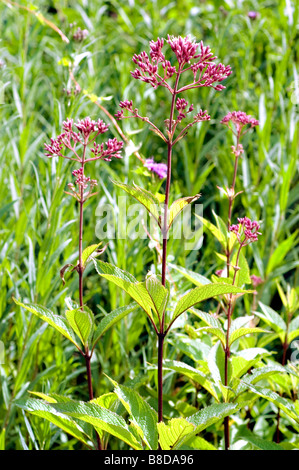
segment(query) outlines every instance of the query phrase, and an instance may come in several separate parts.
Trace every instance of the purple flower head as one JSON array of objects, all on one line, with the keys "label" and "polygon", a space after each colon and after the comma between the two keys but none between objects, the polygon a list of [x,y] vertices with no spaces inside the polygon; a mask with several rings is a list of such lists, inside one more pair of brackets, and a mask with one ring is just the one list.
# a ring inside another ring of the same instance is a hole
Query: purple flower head
[{"label": "purple flower head", "polygon": [[258,240],[258,235],[262,234],[258,231],[260,227],[257,221],[252,221],[247,217],[242,218],[238,218],[239,225],[231,225],[229,228],[230,231],[235,233],[240,244],[240,245],[244,246],[250,243],[254,242]]},{"label": "purple flower head", "polygon": [[252,128],[259,125],[259,121],[244,112],[240,111],[234,111],[229,113],[222,119],[221,123],[229,126],[229,123],[232,122],[235,128],[238,135],[241,135],[242,130],[245,126],[250,125],[250,128]]},{"label": "purple flower head", "polygon": [[154,158],[150,158],[145,161],[144,166],[145,167],[149,170],[157,174],[160,179],[166,178],[167,176],[167,165],[164,163],[158,163],[154,161]]},{"label": "purple flower head", "polygon": [[247,15],[251,20],[255,20],[259,15],[259,13],[255,11],[249,11]]},{"label": "purple flower head", "polygon": [[253,287],[257,287],[259,285],[263,283],[263,281],[261,277],[254,275],[252,275],[250,276],[252,281]]}]

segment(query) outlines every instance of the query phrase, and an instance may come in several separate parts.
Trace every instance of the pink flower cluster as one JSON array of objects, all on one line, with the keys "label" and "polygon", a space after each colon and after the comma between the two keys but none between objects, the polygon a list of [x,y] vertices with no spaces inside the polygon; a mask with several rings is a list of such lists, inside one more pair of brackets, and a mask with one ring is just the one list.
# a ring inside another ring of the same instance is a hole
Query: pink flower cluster
[{"label": "pink flower cluster", "polygon": [[[186,89],[205,86],[214,88],[220,90],[226,87],[219,84],[215,84],[215,82],[221,82],[232,73],[230,66],[225,66],[222,64],[215,65],[213,62],[217,57],[213,55],[209,47],[204,47],[202,42],[198,43],[191,39],[190,36],[182,37],[176,37],[168,35],[167,42],[176,56],[178,63],[178,69],[169,62],[165,57],[162,51],[165,39],[160,37],[155,41],[150,41],[150,56],[145,52],[133,55],[133,61],[138,67],[131,73],[134,78],[150,84],[154,88],[161,86],[167,87],[173,93],[172,87],[166,82],[174,75],[189,70],[193,71],[193,83],[182,88],[177,92],[180,92]],[[159,64],[164,71],[159,72]]]},{"label": "pink flower cluster", "polygon": [[245,126],[250,125],[250,129],[259,125],[259,121],[244,112],[240,111],[234,111],[229,113],[222,119],[221,123],[229,126],[229,125],[231,121],[236,130],[237,135],[241,135],[242,130]]},{"label": "pink flower cluster", "polygon": [[176,108],[178,112],[177,120],[180,122],[182,119],[186,118],[187,114],[193,111],[194,109],[193,103],[186,111],[184,110],[188,107],[188,102],[183,98],[178,98],[176,104]]},{"label": "pink flower cluster", "polygon": [[94,153],[96,159],[100,158],[101,159],[107,161],[111,161],[112,157],[117,158],[122,158],[121,154],[120,152],[123,147],[123,143],[122,141],[118,141],[116,140],[118,139],[115,138],[111,139],[107,139],[109,140],[105,143],[106,147],[106,150],[103,143],[101,145],[94,142],[94,148],[91,149],[91,152]]},{"label": "pink flower cluster", "polygon": [[240,245],[244,246],[250,243],[258,240],[258,235],[262,235],[258,231],[260,227],[257,221],[252,221],[247,217],[242,218],[238,218],[239,225],[230,225],[229,230],[235,233],[240,244]]},{"label": "pink flower cluster", "polygon": [[76,184],[84,189],[86,189],[90,184],[90,187],[93,187],[97,185],[97,181],[88,177],[87,178],[84,174],[83,166],[78,169],[73,171],[72,174],[72,175],[76,177],[75,184]]},{"label": "pink flower cluster", "polygon": [[256,287],[264,282],[261,277],[255,275],[251,275],[251,280],[254,287]]},{"label": "pink flower cluster", "polygon": [[[92,160],[101,159],[108,161],[110,161],[112,157],[121,158],[120,151],[123,146],[123,142],[116,139],[109,139],[106,143],[106,149],[104,144],[98,145],[95,141],[98,136],[105,133],[108,129],[108,126],[100,119],[96,122],[89,117],[87,117],[74,123],[72,118],[63,122],[63,132],[54,139],[51,137],[50,144],[45,144],[46,156],[51,157],[58,156],[81,162],[87,162]],[[95,157],[89,158],[79,156],[76,150],[77,143],[86,147],[93,142],[95,146],[91,150]],[[74,157],[67,157],[62,152],[63,148],[73,151]]]}]

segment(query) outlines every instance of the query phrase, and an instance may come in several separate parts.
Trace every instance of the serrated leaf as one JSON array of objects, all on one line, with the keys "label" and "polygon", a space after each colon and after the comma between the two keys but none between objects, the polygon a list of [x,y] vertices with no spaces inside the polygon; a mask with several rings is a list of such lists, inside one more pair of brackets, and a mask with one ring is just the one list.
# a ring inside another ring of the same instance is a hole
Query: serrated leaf
[{"label": "serrated leaf", "polygon": [[216,423],[220,420],[223,420],[226,416],[230,416],[232,414],[236,412],[240,409],[239,405],[231,403],[218,403],[209,406],[199,411],[193,415],[187,418],[187,421],[195,425],[195,429],[194,434],[198,434],[210,426]]},{"label": "serrated leaf", "polygon": [[175,265],[171,263],[168,263],[168,266],[174,269],[179,272],[187,279],[197,286],[203,286],[201,285],[211,284],[211,281],[207,278],[201,275],[200,274],[187,269],[180,266]]},{"label": "serrated leaf", "polygon": [[194,449],[195,450],[217,450],[217,448],[209,442],[203,438],[199,436],[195,436],[186,442],[185,443],[182,449],[190,450]]},{"label": "serrated leaf", "polygon": [[154,324],[154,318],[152,313],[152,309],[155,313],[155,307],[150,296],[147,291],[144,283],[138,282],[131,274],[116,267],[108,263],[98,260],[94,260],[96,270],[98,274],[112,282],[121,288],[129,294],[142,308],[147,314]]},{"label": "serrated leaf", "polygon": [[299,316],[298,316],[294,318],[293,318],[289,324],[288,333],[288,343],[290,344],[295,338],[299,336]]},{"label": "serrated leaf", "polygon": [[[220,341],[218,341],[210,350],[207,361],[210,372],[214,380],[217,385],[225,385],[225,353]],[[229,359],[227,367],[228,371],[227,376],[227,384],[229,384],[232,370],[231,369],[231,362]]]},{"label": "serrated leaf", "polygon": [[238,436],[239,438],[248,442],[254,446],[261,450],[269,451],[280,450],[285,450],[282,446],[274,442],[268,441],[265,440],[252,434],[248,435],[246,434],[244,435],[240,434],[242,435]]},{"label": "serrated leaf", "polygon": [[244,381],[244,382],[248,387],[249,389],[258,395],[273,403],[290,417],[296,421],[299,425],[299,415],[296,411],[295,405],[292,401],[285,398],[279,395],[273,391],[268,389],[256,386]]},{"label": "serrated leaf", "polygon": [[125,442],[135,450],[142,450],[142,446],[130,430],[124,419],[115,413],[92,402],[88,403],[80,402],[74,402],[70,403],[64,403],[50,404],[55,410],[68,416],[74,417],[89,423],[95,428],[108,433]]},{"label": "serrated leaf", "polygon": [[157,423],[158,421],[157,414],[143,398],[134,390],[126,386],[121,385],[110,379],[114,386],[114,391],[130,415],[132,421],[145,444],[152,450],[156,450],[158,446],[158,440]]},{"label": "serrated leaf", "polygon": [[39,399],[33,398],[27,398],[25,399],[16,400],[14,403],[19,407],[33,415],[38,416],[49,421],[55,425],[80,441],[89,446],[88,442],[88,436],[85,435],[83,428],[70,417],[54,409],[50,403],[46,403]]},{"label": "serrated leaf", "polygon": [[175,219],[185,207],[192,203],[200,198],[200,194],[198,194],[194,196],[184,197],[174,201],[170,207],[169,212],[168,225],[168,229],[170,228]]},{"label": "serrated leaf", "polygon": [[91,336],[93,332],[94,326],[94,315],[90,312],[85,310],[81,310],[81,307],[73,310],[67,310],[65,313],[67,319],[70,325],[74,331],[80,339],[84,345],[88,345],[88,341]]},{"label": "serrated leaf", "polygon": [[154,218],[160,227],[159,216],[160,218],[160,204],[159,200],[156,196],[140,187],[134,184],[134,186],[130,186],[124,183],[111,180],[114,184],[124,190],[135,199],[143,205],[146,209]]},{"label": "serrated leaf", "polygon": [[157,277],[157,276],[150,272],[146,279],[146,287],[147,291],[150,296],[155,307],[156,312],[160,319],[161,319],[165,310],[167,306],[169,295],[169,291],[163,286],[161,282]]},{"label": "serrated leaf", "polygon": [[232,332],[229,337],[229,346],[230,346],[239,338],[248,334],[259,333],[267,333],[267,331],[266,331],[261,328],[256,327],[254,328],[240,328]]},{"label": "serrated leaf", "polygon": [[194,382],[200,385],[206,390],[219,402],[218,395],[212,382],[208,379],[207,375],[189,365],[182,362],[165,359],[163,362],[165,371],[167,369],[172,370],[189,378]]},{"label": "serrated leaf", "polygon": [[25,304],[14,299],[13,299],[16,304],[24,308],[52,326],[64,336],[68,339],[81,351],[80,347],[77,343],[77,341],[72,330],[69,326],[66,320],[62,317],[55,314],[48,309],[37,304]]},{"label": "serrated leaf", "polygon": [[210,327],[222,329],[223,333],[224,333],[222,326],[219,320],[215,317],[209,313],[193,308],[191,309],[192,313],[198,317],[203,321]]},{"label": "serrated leaf", "polygon": [[[252,282],[250,276],[250,272],[248,264],[246,258],[242,252],[239,253],[238,268],[239,268],[237,272],[235,281],[235,285],[239,286],[239,287],[244,285],[245,284],[251,284]],[[233,257],[231,261],[231,265],[234,266],[236,262],[237,252]]]},{"label": "serrated leaf", "polygon": [[238,378],[243,376],[259,359],[248,360],[240,356],[233,356],[230,358],[232,369],[232,378]]},{"label": "serrated leaf", "polygon": [[270,325],[274,331],[280,334],[286,332],[287,327],[285,322],[281,316],[275,311],[270,307],[266,305],[259,301],[259,305],[262,310],[262,313],[258,312],[259,311],[255,312],[257,316],[258,316],[264,320],[266,324]]},{"label": "serrated leaf", "polygon": [[198,328],[197,331],[203,331],[208,332],[217,337],[221,342],[224,347],[225,347],[226,343],[226,336],[222,329],[223,328],[211,327],[200,327],[202,328]]},{"label": "serrated leaf", "polygon": [[138,304],[134,303],[124,307],[121,307],[111,312],[102,319],[97,327],[93,337],[93,348],[104,333],[115,324],[123,318],[138,308]]},{"label": "serrated leaf", "polygon": [[[85,267],[90,260],[92,256],[97,254],[95,253],[102,244],[102,242],[98,243],[100,244],[94,244],[89,246],[83,250],[82,255],[82,263],[84,267]],[[102,253],[105,248],[104,247],[101,251],[101,253]]]},{"label": "serrated leaf", "polygon": [[178,301],[172,317],[172,322],[182,313],[197,304],[203,301],[216,296],[226,294],[230,294],[245,293],[249,291],[247,291],[235,286],[224,284],[210,284],[198,287],[195,288],[183,295],[179,301]]},{"label": "serrated leaf", "polygon": [[226,248],[227,240],[226,242],[226,237],[218,227],[217,227],[208,220],[202,217],[197,214],[195,214],[196,216],[204,225],[215,237],[221,244],[223,248]]},{"label": "serrated leaf", "polygon": [[167,424],[163,422],[158,423],[159,442],[162,450],[174,450],[180,447],[182,441],[186,436],[190,436],[195,427],[194,425],[190,423],[184,418],[174,418],[169,420]]}]

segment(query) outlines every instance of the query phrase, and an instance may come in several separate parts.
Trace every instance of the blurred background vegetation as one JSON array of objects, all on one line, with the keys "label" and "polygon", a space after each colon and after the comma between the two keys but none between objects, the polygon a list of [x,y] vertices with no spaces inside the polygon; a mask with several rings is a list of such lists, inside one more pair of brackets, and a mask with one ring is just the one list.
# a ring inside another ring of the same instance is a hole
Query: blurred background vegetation
[{"label": "blurred background vegetation", "polygon": [[[236,190],[245,190],[235,201],[234,218],[246,215],[261,222],[262,237],[247,253],[252,272],[264,279],[257,298],[279,312],[283,307],[277,291],[277,280],[286,290],[287,286],[298,287],[298,204],[299,192],[297,171],[299,82],[298,2],[288,0],[278,1],[190,1],[141,0],[117,1],[43,1],[17,4],[3,0],[0,4],[1,31],[0,48],[0,81],[4,90],[3,102],[0,106],[0,237],[0,340],[4,343],[5,359],[1,366],[0,419],[6,431],[5,445],[7,449],[34,448],[75,448],[75,441],[67,439],[63,432],[36,418],[29,418],[14,406],[13,399],[23,397],[28,390],[69,394],[83,400],[88,400],[83,363],[71,347],[53,330],[12,303],[12,296],[28,301],[37,302],[60,313],[66,296],[78,297],[76,276],[70,277],[63,287],[59,273],[60,267],[77,259],[78,208],[63,191],[72,179],[73,164],[66,160],[48,159],[44,154],[44,143],[61,132],[61,124],[67,117],[78,119],[88,116],[110,123],[110,137],[119,137],[118,131],[99,105],[113,115],[118,111],[119,100],[131,99],[142,114],[161,126],[168,113],[170,102],[163,89],[156,91],[131,77],[133,54],[149,49],[148,42],[159,37],[190,35],[211,48],[221,62],[232,67],[233,73],[225,82],[226,89],[220,92],[208,89],[193,90],[186,97],[196,110],[207,109],[212,120],[193,127],[187,137],[175,147],[171,199],[201,193],[204,217],[213,221],[213,211],[227,219],[227,202],[217,188],[229,185],[233,176],[232,135],[219,121],[230,111],[241,110],[260,120],[260,126],[247,134],[243,142],[244,150]],[[165,146],[146,126],[134,120],[118,122],[124,134],[131,144],[127,146],[122,160],[92,164],[93,177],[99,181],[99,195],[89,201],[86,211],[84,235],[85,246],[96,242],[97,208],[106,203],[113,204],[116,224],[119,216],[117,197],[123,193],[110,182],[110,177],[151,189],[159,184],[157,177],[146,172],[133,150],[138,150],[143,159],[153,157],[159,162],[166,162]],[[138,313],[133,314],[107,334],[97,348],[93,364],[94,388],[102,393],[111,389],[101,370],[120,382],[130,379],[144,385],[155,400],[154,388],[145,381],[154,385],[156,375],[148,366],[156,355],[155,339],[149,330],[146,318]],[[111,240],[104,258],[142,279],[151,265],[157,263],[157,252],[149,239],[127,240]],[[169,261],[208,277],[222,266],[215,254],[215,239],[205,232],[201,250],[186,252],[178,241],[170,242]],[[91,268],[86,274],[85,299],[98,317],[128,302],[123,292],[99,278]],[[177,329],[169,341],[169,357],[184,357],[186,346]],[[174,389],[194,401],[194,390],[188,383],[176,384],[171,374],[164,388],[170,395]],[[171,274],[180,290],[192,285],[174,269]],[[78,27],[89,32],[82,41],[73,38]],[[81,88],[81,93],[76,93],[70,70]],[[245,311],[250,314],[252,306],[245,302]],[[280,354],[279,346],[275,342],[270,346]]]}]

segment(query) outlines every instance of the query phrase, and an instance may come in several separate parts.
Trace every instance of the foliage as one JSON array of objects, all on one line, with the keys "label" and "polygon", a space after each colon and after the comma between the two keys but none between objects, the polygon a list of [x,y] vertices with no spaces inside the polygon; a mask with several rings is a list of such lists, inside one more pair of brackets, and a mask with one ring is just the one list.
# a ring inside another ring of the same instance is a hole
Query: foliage
[{"label": "foliage", "polygon": [[[97,435],[107,449],[225,449],[223,422],[230,421],[231,449],[291,450],[299,448],[298,355],[298,182],[297,161],[298,131],[298,55],[295,46],[298,36],[299,3],[281,2],[192,2],[111,1],[107,2],[39,2],[38,6],[16,6],[13,2],[2,0],[0,6],[3,33],[0,45],[0,82],[5,90],[1,112],[1,128],[0,283],[0,338],[5,357],[0,360],[1,389],[0,393],[1,449],[79,450],[95,448]],[[145,236],[134,238],[123,218],[122,197],[127,194],[144,211],[144,221],[154,217],[158,231],[162,226],[160,215],[164,202],[164,181],[144,165],[146,159],[167,163],[165,141],[146,123],[133,119],[114,121],[120,100],[133,100],[141,114],[162,125],[170,106],[163,91],[132,80],[133,56],[148,48],[149,41],[169,35],[182,36],[189,34],[211,46],[213,53],[233,68],[222,92],[209,88],[188,91],[188,98],[198,110],[207,109],[212,119],[189,128],[187,137],[178,141],[173,153],[166,284],[161,283],[161,238]],[[110,162],[94,161],[90,175],[98,180],[97,194],[85,202],[82,265],[84,269],[84,309],[78,304],[79,293],[76,269],[81,254],[77,251],[79,204],[65,194],[74,162],[45,156],[43,144],[59,133],[66,118],[81,119],[86,116],[109,123],[110,137],[124,140],[123,159]],[[228,112],[240,109],[259,120],[259,126],[242,137],[244,153],[240,156],[232,220],[246,216],[261,222],[262,236],[239,254],[232,250],[229,272],[226,277],[226,250],[236,248],[236,233],[226,230],[229,201],[223,188],[229,188],[234,174],[234,160],[229,148],[237,143],[235,137],[220,122]],[[182,241],[172,236],[185,207],[192,207],[201,202],[204,212],[192,221],[203,225],[200,249],[186,249]],[[163,375],[163,420],[158,423],[157,334],[168,332],[164,346]],[[127,232],[125,237],[97,236],[104,231],[98,222],[108,204],[116,233]],[[92,353],[90,364],[95,398],[91,400],[87,389],[86,350]],[[235,303],[230,326],[223,312],[232,298]],[[251,276],[256,275],[262,282],[254,286]],[[97,257],[100,244],[109,246]],[[247,13],[257,11],[255,20]]]}]

